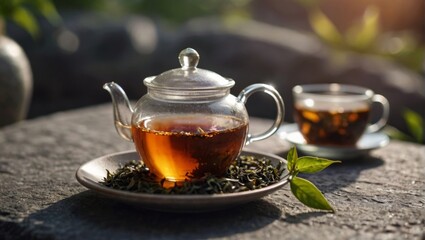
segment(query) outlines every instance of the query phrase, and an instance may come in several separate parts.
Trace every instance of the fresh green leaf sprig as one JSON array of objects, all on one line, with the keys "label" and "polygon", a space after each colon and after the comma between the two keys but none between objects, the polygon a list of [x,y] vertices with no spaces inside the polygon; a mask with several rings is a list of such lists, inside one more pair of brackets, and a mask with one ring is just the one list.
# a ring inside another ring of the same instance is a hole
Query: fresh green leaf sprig
[{"label": "fresh green leaf sprig", "polygon": [[335,161],[322,158],[315,157],[309,156],[298,157],[298,155],[295,147],[292,147],[288,153],[287,158],[287,168],[289,172],[288,179],[290,183],[290,187],[291,191],[297,199],[305,205],[312,208],[334,212],[335,211],[318,188],[311,182],[303,178],[296,176],[300,173],[315,173],[323,170],[333,163],[338,163],[341,161]]}]

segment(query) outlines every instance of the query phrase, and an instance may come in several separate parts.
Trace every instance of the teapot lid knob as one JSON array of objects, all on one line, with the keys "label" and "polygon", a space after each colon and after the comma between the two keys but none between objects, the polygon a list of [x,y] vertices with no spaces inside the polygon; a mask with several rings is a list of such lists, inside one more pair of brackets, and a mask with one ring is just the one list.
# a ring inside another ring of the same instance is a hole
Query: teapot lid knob
[{"label": "teapot lid knob", "polygon": [[184,70],[189,69],[194,69],[197,67],[199,60],[200,57],[197,51],[191,48],[187,48],[183,50],[182,50],[179,55],[179,61],[181,65]]}]

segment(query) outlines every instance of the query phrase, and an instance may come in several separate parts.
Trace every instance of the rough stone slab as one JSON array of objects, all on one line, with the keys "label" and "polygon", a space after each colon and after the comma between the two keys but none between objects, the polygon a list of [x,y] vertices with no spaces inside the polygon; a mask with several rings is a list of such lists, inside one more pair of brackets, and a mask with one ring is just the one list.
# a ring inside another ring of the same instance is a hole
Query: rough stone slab
[{"label": "rough stone slab", "polygon": [[[317,174],[304,176],[316,184],[335,207],[337,212],[333,214],[312,210],[304,206],[293,197],[288,186],[263,199],[228,210],[208,213],[192,214],[161,213],[146,210],[101,196],[79,185],[74,176],[77,168],[85,162],[108,153],[132,149],[132,144],[119,138],[112,124],[112,110],[109,104],[74,111],[64,112],[10,126],[0,129],[0,239],[151,239],[191,239],[208,238],[243,239],[424,239],[425,219],[425,146],[392,140],[388,147],[374,151],[370,157],[343,162]],[[275,137],[268,140],[250,145],[252,149],[275,153],[285,156],[290,145]],[[252,119],[251,130],[257,132],[267,128],[270,120]]]}]

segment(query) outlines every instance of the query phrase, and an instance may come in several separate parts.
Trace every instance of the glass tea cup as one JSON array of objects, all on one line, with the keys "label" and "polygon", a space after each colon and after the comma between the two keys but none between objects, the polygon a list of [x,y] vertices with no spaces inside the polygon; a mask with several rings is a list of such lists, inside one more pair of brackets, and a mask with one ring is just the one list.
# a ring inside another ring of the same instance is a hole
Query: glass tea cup
[{"label": "glass tea cup", "polygon": [[[376,132],[383,128],[387,122],[389,114],[389,104],[387,99],[383,96],[375,93],[369,89],[357,86],[332,83],[330,84],[316,84],[298,85],[293,88],[294,108],[294,117],[301,133],[308,144],[332,146],[354,146],[365,132],[371,133]],[[382,112],[378,121],[369,125],[371,109],[373,103],[378,103],[382,105]]]}]

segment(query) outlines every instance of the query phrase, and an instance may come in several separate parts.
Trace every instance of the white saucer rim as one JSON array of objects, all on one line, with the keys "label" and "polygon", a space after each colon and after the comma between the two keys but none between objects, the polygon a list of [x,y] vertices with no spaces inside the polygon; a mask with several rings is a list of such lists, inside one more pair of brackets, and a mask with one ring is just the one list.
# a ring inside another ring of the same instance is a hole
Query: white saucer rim
[{"label": "white saucer rim", "polygon": [[[312,144],[307,144],[304,142],[302,143],[298,141],[294,141],[291,136],[295,134],[299,134],[302,138],[302,136],[299,131],[296,123],[288,124],[282,128],[278,134],[281,138],[292,144],[297,145],[301,145],[305,147],[309,147],[317,149],[325,149],[329,151],[368,151],[384,147],[389,144],[390,138],[385,133],[381,132],[369,133],[365,133],[361,138],[365,138],[373,135],[382,137],[382,139],[374,145],[369,147],[362,147],[357,144],[357,145],[353,147],[347,146],[340,147],[328,146],[323,146]],[[287,128],[294,129],[294,130],[288,132],[283,129]]]},{"label": "white saucer rim", "polygon": [[385,134],[381,132],[371,133],[366,133],[370,136],[372,134],[382,139],[378,143],[372,146],[366,147],[341,147],[321,146],[309,144],[305,144],[305,139],[303,143],[301,143],[298,141],[291,141],[288,137],[291,133],[300,135],[297,124],[296,123],[292,124],[287,124],[280,128],[278,134],[279,138],[295,146],[299,152],[303,154],[308,155],[336,160],[347,160],[358,159],[368,155],[373,150],[378,149],[384,147],[389,144],[390,138]]}]

